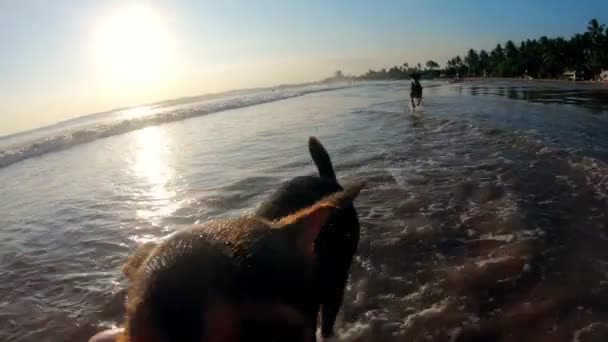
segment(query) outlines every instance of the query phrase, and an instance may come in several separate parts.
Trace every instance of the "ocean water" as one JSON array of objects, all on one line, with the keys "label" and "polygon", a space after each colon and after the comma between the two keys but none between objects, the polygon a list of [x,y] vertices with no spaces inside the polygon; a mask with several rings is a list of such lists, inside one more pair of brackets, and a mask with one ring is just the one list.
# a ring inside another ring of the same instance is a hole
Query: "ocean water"
[{"label": "ocean water", "polygon": [[158,239],[198,222],[252,210],[286,179],[316,172],[306,149],[307,137],[316,135],[330,152],[340,180],[364,179],[368,184],[355,203],[362,223],[361,241],[337,327],[341,341],[567,341],[608,340],[608,89],[597,86],[547,82],[478,81],[455,84],[426,82],[422,108],[409,108],[407,82],[365,82],[352,85],[315,86],[235,92],[186,103],[171,103],[109,112],[68,121],[46,128],[0,139],[0,341],[85,341],[94,331],[120,323],[125,282],[118,269],[137,244]]}]

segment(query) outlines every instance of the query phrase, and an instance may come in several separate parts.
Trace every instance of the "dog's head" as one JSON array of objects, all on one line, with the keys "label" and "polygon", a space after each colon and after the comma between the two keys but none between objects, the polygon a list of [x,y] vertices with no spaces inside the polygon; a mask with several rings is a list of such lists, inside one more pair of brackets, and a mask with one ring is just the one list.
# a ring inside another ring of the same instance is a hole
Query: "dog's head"
[{"label": "dog's head", "polygon": [[314,287],[312,281],[312,267],[314,263],[314,242],[321,228],[334,211],[350,204],[364,185],[359,183],[347,187],[309,207],[275,221],[268,221],[258,217],[247,216],[236,219],[215,221],[178,233],[159,244],[147,244],[141,247],[126,264],[123,270],[130,281],[126,310],[125,332],[121,338],[122,342],[215,341],[270,340],[309,341],[314,335],[312,317],[316,317]]}]

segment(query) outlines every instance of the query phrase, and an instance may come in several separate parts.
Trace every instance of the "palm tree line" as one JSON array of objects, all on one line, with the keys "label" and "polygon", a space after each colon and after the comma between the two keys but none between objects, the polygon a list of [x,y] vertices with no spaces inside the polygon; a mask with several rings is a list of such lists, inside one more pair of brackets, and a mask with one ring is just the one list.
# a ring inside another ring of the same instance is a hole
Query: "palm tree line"
[{"label": "palm tree line", "polygon": [[601,24],[595,19],[591,19],[584,33],[578,33],[567,39],[561,37],[551,38],[544,36],[537,39],[528,39],[517,44],[509,39],[504,45],[498,44],[492,51],[469,49],[464,58],[459,55],[449,59],[444,69],[440,69],[438,63],[432,60],[427,61],[423,67],[420,63],[413,65],[405,64],[388,69],[370,70],[356,78],[363,79],[408,79],[412,73],[419,73],[428,78],[436,77],[442,74],[448,77],[452,77],[456,75],[475,77],[518,77],[527,76],[537,78],[558,78],[566,71],[572,71],[586,79],[595,79],[603,70],[608,69],[608,29],[605,24]]}]

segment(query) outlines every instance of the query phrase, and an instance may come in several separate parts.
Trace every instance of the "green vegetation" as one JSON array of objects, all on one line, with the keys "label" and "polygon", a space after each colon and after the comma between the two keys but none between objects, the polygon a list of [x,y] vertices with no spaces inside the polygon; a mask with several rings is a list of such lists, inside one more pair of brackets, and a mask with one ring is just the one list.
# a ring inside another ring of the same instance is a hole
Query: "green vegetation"
[{"label": "green vegetation", "polygon": [[396,79],[409,79],[411,74],[416,73],[421,74],[423,78],[431,78],[438,77],[442,71],[439,68],[439,64],[432,60],[430,60],[425,63],[426,68],[423,69],[422,65],[419,63],[411,67],[407,62],[400,66],[395,66],[387,70],[384,68],[378,71],[370,69],[364,74],[357,77],[359,79],[373,80]]},{"label": "green vegetation", "polygon": [[442,74],[451,77],[457,74],[475,77],[485,76],[492,77],[515,77],[530,76],[536,78],[558,78],[566,71],[575,71],[577,75],[585,79],[596,79],[603,69],[608,69],[608,28],[593,18],[588,24],[586,32],[573,35],[570,39],[541,37],[537,39],[522,41],[517,45],[512,41],[507,41],[503,47],[500,43],[491,51],[470,49],[463,58],[456,56],[448,60],[445,68],[441,70],[435,61],[429,60],[423,69],[420,63],[414,66],[405,63],[400,66],[395,66],[387,70],[383,68],[379,71],[371,70],[355,78],[371,80],[388,79],[406,79],[413,73],[421,73],[423,78],[433,78]]}]

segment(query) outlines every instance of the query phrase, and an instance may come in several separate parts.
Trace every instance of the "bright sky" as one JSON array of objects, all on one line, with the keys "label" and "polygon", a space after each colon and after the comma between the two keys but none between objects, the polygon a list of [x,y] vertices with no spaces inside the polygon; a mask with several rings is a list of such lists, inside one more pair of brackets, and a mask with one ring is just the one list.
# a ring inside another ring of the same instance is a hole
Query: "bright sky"
[{"label": "bright sky", "polygon": [[396,64],[422,62],[433,59],[443,64],[447,59],[470,48],[492,48],[497,42],[542,36],[568,36],[585,30],[588,20],[595,17],[602,23],[608,23],[608,0],[469,0],[465,1],[439,0],[364,1],[354,0],[217,0],[213,1],[187,0],[130,1],[106,0],[0,0],[0,136],[53,123],[85,114],[118,107],[225,90],[318,80],[339,69],[347,73],[360,73],[370,68],[389,67]]}]

